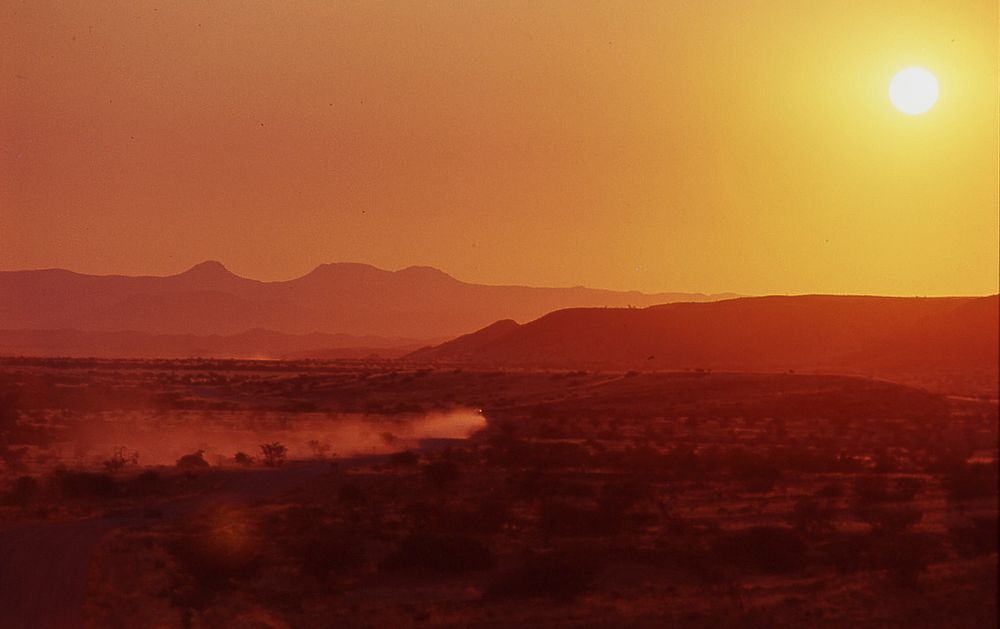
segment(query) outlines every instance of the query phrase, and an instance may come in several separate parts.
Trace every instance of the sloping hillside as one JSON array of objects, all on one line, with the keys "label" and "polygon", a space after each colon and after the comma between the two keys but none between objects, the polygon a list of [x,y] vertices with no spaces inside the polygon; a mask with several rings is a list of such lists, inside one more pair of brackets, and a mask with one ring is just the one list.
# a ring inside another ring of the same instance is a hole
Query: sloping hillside
[{"label": "sloping hillside", "polygon": [[811,296],[745,298],[709,303],[676,303],[640,309],[571,309],[554,312],[522,326],[507,322],[410,355],[412,360],[478,364],[586,368],[761,370],[806,369],[879,374],[894,371],[940,369],[997,371],[998,297],[904,298],[817,295]]}]

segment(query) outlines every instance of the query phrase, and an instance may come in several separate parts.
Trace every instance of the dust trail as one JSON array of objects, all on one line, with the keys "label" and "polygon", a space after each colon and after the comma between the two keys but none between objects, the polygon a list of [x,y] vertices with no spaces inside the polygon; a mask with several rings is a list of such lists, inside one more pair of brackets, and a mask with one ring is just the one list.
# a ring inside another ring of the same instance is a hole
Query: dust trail
[{"label": "dust trail", "polygon": [[71,442],[56,445],[54,459],[65,465],[95,466],[110,457],[117,448],[138,453],[140,465],[172,465],[183,455],[203,449],[206,461],[214,465],[231,463],[237,451],[258,457],[261,443],[279,442],[287,447],[290,459],[343,457],[361,454],[381,454],[414,448],[424,439],[465,438],[486,425],[484,417],[475,409],[460,408],[444,412],[399,416],[359,414],[188,412],[153,415],[141,413],[106,414],[87,418],[76,426]]}]

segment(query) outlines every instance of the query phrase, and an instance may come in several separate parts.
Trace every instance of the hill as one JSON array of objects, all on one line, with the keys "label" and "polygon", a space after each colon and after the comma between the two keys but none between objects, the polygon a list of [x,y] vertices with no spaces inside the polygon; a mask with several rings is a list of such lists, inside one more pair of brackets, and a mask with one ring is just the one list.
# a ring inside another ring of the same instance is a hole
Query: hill
[{"label": "hill", "polygon": [[475,333],[409,355],[410,360],[431,362],[567,368],[676,369],[703,369],[745,371],[811,370],[877,375],[951,373],[996,380],[998,343],[998,297],[910,298],[811,295],[805,296],[744,298],[707,303],[675,303],[639,309],[569,309],[553,312],[529,323],[500,322]]}]

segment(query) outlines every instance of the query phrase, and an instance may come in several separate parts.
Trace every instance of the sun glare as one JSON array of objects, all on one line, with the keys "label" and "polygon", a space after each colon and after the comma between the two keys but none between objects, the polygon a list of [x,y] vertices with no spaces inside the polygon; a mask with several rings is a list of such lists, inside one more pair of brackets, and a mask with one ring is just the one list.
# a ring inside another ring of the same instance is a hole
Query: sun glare
[{"label": "sun glare", "polygon": [[939,91],[937,80],[928,70],[918,67],[909,67],[897,73],[891,81],[889,88],[889,96],[892,103],[899,111],[911,115],[924,114],[938,101]]}]

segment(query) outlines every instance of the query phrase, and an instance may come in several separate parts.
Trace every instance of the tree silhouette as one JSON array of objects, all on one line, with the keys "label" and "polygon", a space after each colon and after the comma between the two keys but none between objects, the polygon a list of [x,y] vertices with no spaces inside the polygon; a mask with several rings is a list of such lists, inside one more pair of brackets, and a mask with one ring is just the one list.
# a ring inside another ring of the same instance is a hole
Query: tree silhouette
[{"label": "tree silhouette", "polygon": [[282,444],[278,442],[273,442],[260,445],[260,448],[264,457],[265,465],[274,467],[282,465],[285,461],[287,456],[287,448]]}]

